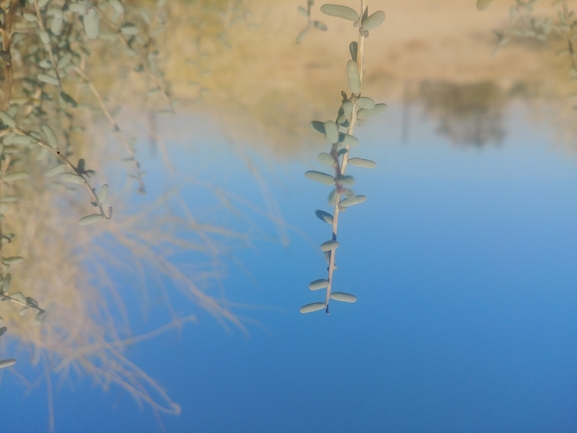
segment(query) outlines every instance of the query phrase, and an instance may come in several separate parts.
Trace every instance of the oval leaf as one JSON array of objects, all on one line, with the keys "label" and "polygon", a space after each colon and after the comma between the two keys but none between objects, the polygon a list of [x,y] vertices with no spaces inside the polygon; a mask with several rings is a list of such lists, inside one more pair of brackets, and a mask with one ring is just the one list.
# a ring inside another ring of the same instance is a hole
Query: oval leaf
[{"label": "oval leaf", "polygon": [[339,136],[339,144],[344,147],[345,146],[353,147],[358,145],[359,144],[359,140],[355,137],[351,135],[340,133]]},{"label": "oval leaf", "polygon": [[24,296],[22,292],[18,292],[11,295],[9,296],[13,299],[23,304],[26,304],[26,297]]},{"label": "oval leaf", "polygon": [[366,97],[361,97],[357,99],[357,104],[359,108],[364,109],[370,109],[374,108],[376,104],[375,103],[373,99]]},{"label": "oval leaf", "polygon": [[482,11],[486,9],[491,4],[493,0],[477,0],[476,6],[479,11]]},{"label": "oval leaf", "polygon": [[310,123],[310,127],[312,130],[321,134],[325,134],[325,131],[324,122],[316,121],[311,121]]},{"label": "oval leaf", "polygon": [[44,74],[38,74],[37,77],[38,80],[45,83],[55,85],[53,86],[57,86],[60,84],[59,83],[58,79],[52,76]]},{"label": "oval leaf", "polygon": [[318,290],[329,287],[329,281],[325,279],[318,279],[313,281],[309,284],[309,289],[315,291],[313,290]]},{"label": "oval leaf", "polygon": [[320,220],[329,224],[332,224],[333,222],[333,216],[330,214],[324,211],[320,210],[317,210],[316,209],[315,214]]},{"label": "oval leaf", "polygon": [[2,124],[3,123],[9,127],[15,127],[16,125],[16,123],[13,117],[2,111],[0,111],[0,119],[2,120]]},{"label": "oval leaf", "polygon": [[352,21],[357,21],[359,18],[358,13],[353,9],[349,7],[338,5],[330,4],[326,4],[320,7],[321,12],[326,15],[333,16],[341,18]]},{"label": "oval leaf", "polygon": [[305,172],[305,176],[310,179],[313,180],[317,181],[326,185],[332,185],[336,182],[335,181],[334,177],[328,174],[312,170]]},{"label": "oval leaf", "polygon": [[317,303],[313,303],[307,304],[305,305],[300,308],[300,312],[304,314],[324,309],[325,308],[325,304],[321,302],[315,302]]},{"label": "oval leaf", "polygon": [[56,136],[52,129],[47,125],[45,124],[43,125],[42,126],[43,130],[46,135],[48,140],[48,145],[49,143],[52,148],[57,148],[58,146],[58,141]]},{"label": "oval leaf", "polygon": [[108,184],[104,184],[101,189],[99,194],[98,195],[98,200],[99,204],[103,204],[106,200],[108,194],[109,188]]},{"label": "oval leaf", "polygon": [[355,41],[354,41],[349,44],[349,50],[351,57],[352,60],[357,61],[358,47],[358,43]]},{"label": "oval leaf", "polygon": [[330,251],[334,250],[338,248],[339,244],[337,241],[333,240],[329,240],[329,241],[324,242],[320,247],[321,250],[327,252],[325,251]]},{"label": "oval leaf", "polygon": [[121,32],[126,35],[134,35],[138,34],[139,30],[137,26],[131,23],[127,23],[121,27]]},{"label": "oval leaf", "polygon": [[93,224],[101,220],[104,217],[100,214],[91,214],[80,219],[78,224],[81,226],[85,226],[88,225]]},{"label": "oval leaf", "polygon": [[343,207],[347,207],[362,203],[366,201],[366,196],[360,195],[359,195],[352,197],[343,199],[339,204],[339,206]]},{"label": "oval leaf", "polygon": [[42,324],[45,320],[47,314],[46,311],[42,310],[38,312],[35,318],[35,324],[38,325]]},{"label": "oval leaf", "polygon": [[336,124],[332,121],[328,121],[324,123],[325,136],[330,143],[334,143],[338,142],[339,138],[338,128],[337,128]]},{"label": "oval leaf", "polygon": [[93,8],[88,8],[85,13],[83,19],[84,28],[85,32],[89,39],[96,39],[99,34],[99,28],[98,15],[97,11]]},{"label": "oval leaf", "polygon": [[118,14],[124,14],[124,9],[122,3],[118,0],[109,0],[109,4],[115,9]]},{"label": "oval leaf", "polygon": [[374,161],[366,159],[356,157],[354,158],[349,158],[348,163],[354,166],[356,166],[366,168],[371,168],[371,169],[376,167],[376,163]]},{"label": "oval leaf", "polygon": [[323,23],[318,21],[313,21],[313,26],[318,29],[322,31],[326,31],[327,30],[327,26]]},{"label": "oval leaf", "polygon": [[85,183],[85,179],[83,177],[73,173],[65,173],[61,175],[61,179],[67,182],[78,184],[83,184]]},{"label": "oval leaf", "polygon": [[51,177],[64,172],[67,168],[67,165],[65,164],[59,164],[48,171],[46,174],[47,177]]},{"label": "oval leaf", "polygon": [[357,298],[354,295],[342,292],[332,292],[330,297],[335,300],[343,302],[352,303],[356,302]]},{"label": "oval leaf", "polygon": [[2,179],[6,182],[10,182],[18,180],[28,178],[30,173],[26,172],[22,171],[23,172],[16,172],[4,175]]},{"label": "oval leaf", "polygon": [[371,30],[377,27],[382,24],[385,20],[386,16],[384,12],[380,10],[375,12],[363,20],[361,25],[362,29],[367,30]]},{"label": "oval leaf", "polygon": [[16,361],[15,359],[6,359],[0,361],[0,369],[8,367],[13,365],[17,362]]},{"label": "oval leaf", "polygon": [[328,167],[334,167],[336,163],[332,155],[331,155],[327,153],[320,153],[317,157],[317,158],[322,164],[327,166]]},{"label": "oval leaf", "polygon": [[296,43],[299,44],[300,44],[308,32],[308,29],[303,29],[299,34],[296,39]]},{"label": "oval leaf", "polygon": [[376,104],[374,108],[370,109],[360,109],[357,114],[358,119],[364,119],[369,117],[380,113],[385,111],[388,107],[387,104],[381,103],[377,104]]},{"label": "oval leaf", "polygon": [[[24,258],[20,256],[11,256],[13,257],[8,257],[3,259],[2,262],[7,265],[11,265],[20,263],[24,261]],[[24,302],[25,304],[26,300],[24,297]]]},{"label": "oval leaf", "polygon": [[327,199],[329,205],[333,206],[336,205],[338,198],[338,192],[335,188],[329,195]]},{"label": "oval leaf", "polygon": [[353,104],[349,101],[345,101],[341,106],[342,114],[345,116],[349,116],[351,113],[353,109]]},{"label": "oval leaf", "polygon": [[361,81],[356,61],[352,60],[349,60],[346,65],[346,69],[348,81],[350,88],[353,93],[358,94],[361,92]]}]

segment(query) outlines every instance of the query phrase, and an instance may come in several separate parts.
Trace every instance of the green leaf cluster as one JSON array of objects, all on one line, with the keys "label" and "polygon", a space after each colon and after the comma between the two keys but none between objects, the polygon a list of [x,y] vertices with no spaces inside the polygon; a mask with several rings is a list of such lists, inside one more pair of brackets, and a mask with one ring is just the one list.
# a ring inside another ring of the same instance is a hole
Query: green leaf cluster
[{"label": "green leaf cluster", "polygon": [[350,92],[341,92],[342,100],[334,120],[321,121],[317,120],[310,122],[311,130],[322,135],[330,145],[330,150],[319,154],[318,159],[321,164],[332,169],[331,174],[315,170],[308,170],[304,175],[309,179],[333,187],[328,197],[328,204],[334,207],[333,214],[322,210],[316,210],[315,215],[322,221],[330,225],[332,230],[332,238],[323,242],[320,246],[328,265],[326,279],[318,279],[311,282],[308,287],[314,291],[326,289],[325,301],[304,305],[300,310],[301,314],[322,310],[328,313],[330,300],[352,303],[356,301],[356,297],[347,293],[332,291],[333,274],[336,269],[335,256],[339,244],[337,238],[339,215],[351,206],[363,203],[367,198],[363,195],[357,195],[349,188],[355,184],[355,178],[345,173],[348,165],[363,168],[375,168],[377,163],[368,159],[350,156],[351,149],[359,145],[359,141],[353,134],[357,123],[382,112],[387,108],[386,104],[376,103],[373,99],[362,94],[362,84],[364,57],[364,41],[369,35],[369,31],[374,30],[385,21],[385,12],[379,11],[369,14],[367,6],[359,13],[346,6],[325,3],[320,10],[326,15],[353,22],[353,26],[358,28],[358,41],[354,41],[349,44],[350,59],[346,61],[345,70]]}]

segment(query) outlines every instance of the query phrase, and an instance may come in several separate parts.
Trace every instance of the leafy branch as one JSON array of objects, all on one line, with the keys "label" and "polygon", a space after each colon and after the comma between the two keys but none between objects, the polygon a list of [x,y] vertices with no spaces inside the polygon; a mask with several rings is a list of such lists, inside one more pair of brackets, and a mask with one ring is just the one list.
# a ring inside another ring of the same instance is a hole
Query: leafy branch
[{"label": "leafy branch", "polygon": [[311,19],[311,9],[314,4],[314,0],[307,0],[307,5],[306,9],[300,6],[297,9],[299,13],[307,18],[307,24],[305,28],[301,31],[297,37],[296,42],[298,44],[300,44],[308,32],[311,27],[315,28],[322,31],[326,31],[327,27],[324,23]]},{"label": "leafy branch", "polygon": [[331,144],[330,153],[320,153],[318,158],[321,163],[332,168],[334,175],[312,170],[306,171],[305,176],[310,179],[334,187],[328,198],[329,204],[334,207],[333,214],[320,210],[314,212],[320,220],[330,225],[332,229],[331,239],[322,243],[320,247],[324,253],[327,264],[327,278],[312,281],[309,285],[310,290],[326,289],[325,302],[317,302],[305,305],[300,310],[302,314],[324,309],[329,314],[329,303],[331,299],[351,303],[356,302],[356,296],[346,293],[333,291],[333,278],[336,267],[336,249],[340,246],[337,239],[340,214],[352,206],[365,202],[367,198],[363,195],[357,195],[348,187],[354,185],[354,178],[345,172],[349,164],[364,168],[375,168],[376,162],[367,159],[349,156],[351,148],[359,144],[359,140],[353,135],[356,125],[359,121],[386,110],[387,105],[382,103],[376,104],[372,98],[362,96],[362,85],[364,73],[364,55],[365,39],[369,36],[369,32],[383,23],[386,15],[382,10],[369,15],[368,11],[367,0],[360,0],[360,13],[346,6],[326,4],[321,7],[321,13],[351,21],[358,30],[358,41],[350,42],[349,49],[351,59],[346,62],[346,72],[351,94],[341,91],[342,99],[335,121],[313,121],[310,125],[313,130],[323,135]]}]

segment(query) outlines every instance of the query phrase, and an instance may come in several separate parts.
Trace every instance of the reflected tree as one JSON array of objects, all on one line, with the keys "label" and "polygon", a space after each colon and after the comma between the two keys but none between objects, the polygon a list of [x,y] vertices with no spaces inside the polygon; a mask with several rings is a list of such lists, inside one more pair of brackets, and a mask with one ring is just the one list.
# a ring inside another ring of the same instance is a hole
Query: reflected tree
[{"label": "reflected tree", "polygon": [[490,82],[460,85],[459,84],[422,82],[419,88],[417,100],[422,103],[425,115],[438,122],[437,130],[438,134],[449,139],[456,144],[480,146],[493,143],[500,144],[505,136],[505,128],[503,124],[503,111],[506,101],[506,96],[499,86]]}]

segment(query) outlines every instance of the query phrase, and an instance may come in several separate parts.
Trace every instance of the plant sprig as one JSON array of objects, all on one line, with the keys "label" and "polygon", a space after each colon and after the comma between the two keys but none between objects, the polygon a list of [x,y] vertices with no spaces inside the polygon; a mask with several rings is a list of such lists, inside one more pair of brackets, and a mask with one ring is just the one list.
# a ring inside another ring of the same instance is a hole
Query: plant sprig
[{"label": "plant sprig", "polygon": [[307,5],[306,9],[300,6],[297,9],[299,13],[307,18],[307,24],[305,28],[301,31],[297,37],[296,42],[298,44],[300,44],[308,32],[311,27],[315,28],[322,31],[327,31],[327,26],[323,23],[319,21],[311,19],[311,9],[314,4],[314,0],[307,0]]},{"label": "plant sprig", "polygon": [[321,13],[351,21],[358,30],[358,41],[350,42],[349,49],[351,59],[346,62],[346,72],[351,94],[341,91],[342,99],[335,121],[313,121],[310,125],[313,131],[320,133],[331,143],[330,153],[319,153],[318,160],[333,169],[334,175],[314,170],[310,170],[305,173],[306,177],[324,184],[334,186],[328,198],[328,203],[334,207],[333,214],[320,210],[314,212],[320,220],[332,226],[332,238],[319,246],[324,253],[327,263],[327,278],[312,281],[309,285],[310,290],[326,289],[325,302],[317,302],[305,305],[300,310],[302,314],[324,309],[329,314],[329,303],[331,299],[348,303],[356,302],[356,296],[346,293],[333,291],[333,279],[336,268],[336,249],[340,246],[337,240],[339,217],[348,207],[362,203],[367,200],[364,195],[357,195],[348,187],[354,184],[354,178],[345,172],[349,164],[365,168],[375,168],[376,162],[367,159],[349,156],[351,147],[358,145],[359,141],[353,134],[356,125],[359,121],[381,112],[387,108],[386,104],[376,104],[373,99],[362,95],[362,87],[364,72],[364,54],[365,40],[369,33],[385,21],[385,14],[382,10],[369,15],[368,11],[367,0],[360,0],[360,13],[346,6],[326,4],[321,7]]}]

